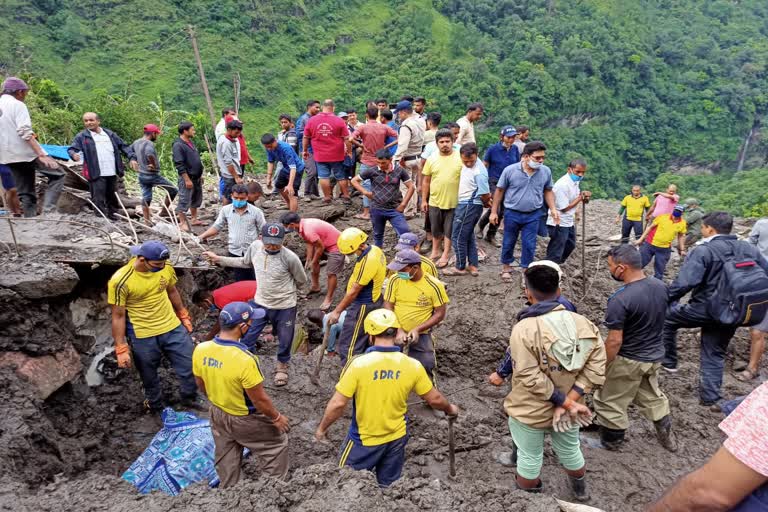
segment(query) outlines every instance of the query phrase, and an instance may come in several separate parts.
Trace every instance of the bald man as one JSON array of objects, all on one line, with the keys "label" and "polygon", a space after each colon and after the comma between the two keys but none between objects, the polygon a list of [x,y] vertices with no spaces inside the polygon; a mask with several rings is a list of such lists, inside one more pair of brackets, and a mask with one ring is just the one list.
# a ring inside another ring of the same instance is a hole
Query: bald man
[{"label": "bald man", "polygon": [[93,112],[86,112],[83,116],[83,123],[86,128],[75,137],[68,150],[70,157],[77,162],[83,161],[83,176],[88,180],[91,198],[96,207],[110,220],[114,220],[114,214],[120,207],[116,197],[117,176],[124,176],[124,165],[121,154],[128,160],[132,170],[139,171],[136,156],[130,145],[126,144],[119,136],[110,130],[101,127],[101,120],[98,114]]}]

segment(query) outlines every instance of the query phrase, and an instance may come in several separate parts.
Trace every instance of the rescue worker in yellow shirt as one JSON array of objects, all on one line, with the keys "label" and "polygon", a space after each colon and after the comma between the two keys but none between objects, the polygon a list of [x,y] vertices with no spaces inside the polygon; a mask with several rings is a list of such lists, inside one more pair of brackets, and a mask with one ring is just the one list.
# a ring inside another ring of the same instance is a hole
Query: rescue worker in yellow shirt
[{"label": "rescue worker in yellow shirt", "polygon": [[386,275],[386,258],[379,247],[367,243],[368,237],[363,231],[357,228],[347,228],[338,236],[337,247],[343,255],[355,255],[357,261],[348,282],[345,295],[333,311],[328,314],[328,325],[335,325],[343,311],[347,312],[337,344],[337,349],[342,365],[345,369],[353,356],[363,353],[367,345],[367,336],[363,328],[363,321],[369,312],[381,306],[382,285]]},{"label": "rescue worker in yellow shirt", "polygon": [[396,272],[389,280],[384,299],[384,307],[395,312],[401,326],[398,335],[398,342],[408,344],[408,355],[418,360],[423,365],[434,383],[436,362],[435,347],[431,332],[445,318],[449,299],[442,282],[424,273],[422,269],[420,255],[415,251],[406,249],[398,252],[387,268]]},{"label": "rescue worker in yellow shirt", "polygon": [[170,254],[168,249],[162,242],[150,240],[131,248],[132,259],[114,273],[108,283],[108,302],[112,307],[112,329],[118,366],[124,368],[135,365],[141,379],[145,397],[144,406],[150,413],[157,414],[165,408],[158,371],[163,355],[170,361],[179,380],[182,406],[200,410],[206,405],[198,398],[196,386],[192,371],[193,342],[189,334],[193,330],[191,318],[175,286],[177,279],[173,266],[167,264]]},{"label": "rescue worker in yellow shirt", "polygon": [[354,411],[348,433],[340,454],[339,467],[349,466],[357,470],[370,470],[375,472],[379,486],[387,487],[400,478],[405,458],[405,448],[409,438],[405,418],[408,396],[412,391],[421,396],[433,409],[440,410],[453,417],[458,415],[458,407],[450,402],[433,386],[422,365],[414,359],[403,355],[395,342],[400,325],[394,312],[384,309],[377,309],[369,314],[365,321],[365,329],[372,345],[365,354],[353,359],[336,386],[336,392],[330,400],[314,437],[321,442],[327,442],[326,434],[329,427],[342,416],[349,400],[353,399]]},{"label": "rescue worker in yellow shirt", "polygon": [[282,479],[288,475],[289,461],[287,433],[290,429],[289,419],[275,409],[263,386],[264,379],[258,358],[240,341],[255,320],[264,319],[266,311],[260,308],[254,308],[244,302],[233,302],[224,306],[219,315],[220,332],[213,340],[202,343],[196,347],[193,356],[193,369],[197,386],[210,400],[210,423],[215,445],[215,465],[221,487],[228,487],[239,482],[243,448],[248,448],[255,456],[260,466],[259,472]]},{"label": "rescue worker in yellow shirt", "polygon": [[420,249],[425,235],[422,231],[421,233],[403,233],[399,238],[395,250],[398,251],[409,249],[419,253],[421,260],[421,268],[425,275],[429,275],[437,279],[439,279],[437,268],[432,260],[429,258],[420,254]]},{"label": "rescue worker in yellow shirt", "polygon": [[671,255],[673,241],[677,238],[680,257],[684,258],[686,254],[685,245],[685,236],[687,232],[687,223],[682,217],[684,210],[683,206],[679,205],[674,207],[673,213],[657,215],[649,224],[641,237],[634,244],[640,247],[640,251],[642,258],[642,268],[646,267],[654,259],[654,277],[662,281],[666,267]]},{"label": "rescue worker in yellow shirt", "polygon": [[643,194],[640,185],[634,185],[631,190],[631,194],[624,197],[622,201],[616,221],[617,225],[621,221],[622,230],[621,239],[621,243],[625,244],[629,242],[630,231],[634,231],[634,237],[636,241],[641,235],[643,231],[643,218],[646,212],[651,206],[649,198]]}]

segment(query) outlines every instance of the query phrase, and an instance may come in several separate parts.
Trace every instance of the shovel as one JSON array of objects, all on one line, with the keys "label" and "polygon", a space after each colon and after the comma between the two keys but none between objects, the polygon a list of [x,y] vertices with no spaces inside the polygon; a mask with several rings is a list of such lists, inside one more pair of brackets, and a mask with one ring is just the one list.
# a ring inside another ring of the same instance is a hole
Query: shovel
[{"label": "shovel", "polygon": [[315,386],[319,385],[319,375],[321,368],[322,361],[327,347],[330,330],[330,325],[326,325],[324,332],[322,344],[321,344],[319,357],[314,371],[310,376],[310,380]]},{"label": "shovel", "polygon": [[448,416],[448,440],[449,462],[449,473],[450,477],[455,478],[456,474],[455,463],[455,443],[454,426],[455,416]]}]

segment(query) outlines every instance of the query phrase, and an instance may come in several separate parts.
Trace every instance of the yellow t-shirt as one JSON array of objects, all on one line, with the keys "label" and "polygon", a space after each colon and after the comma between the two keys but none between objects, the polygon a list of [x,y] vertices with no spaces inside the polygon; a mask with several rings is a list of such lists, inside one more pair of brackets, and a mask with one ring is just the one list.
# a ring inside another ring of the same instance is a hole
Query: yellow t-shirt
[{"label": "yellow t-shirt", "polygon": [[649,236],[649,242],[654,246],[661,248],[667,248],[671,247],[672,243],[678,234],[687,234],[687,225],[684,219],[681,218],[679,222],[673,222],[671,214],[665,214],[655,217],[651,225],[656,226],[655,231],[652,231]]},{"label": "yellow t-shirt", "polygon": [[625,214],[628,221],[641,221],[645,209],[652,207],[648,197],[642,194],[639,198],[635,198],[631,195],[626,195],[621,203],[621,206],[625,207],[626,211]]},{"label": "yellow t-shirt", "polygon": [[456,208],[458,201],[458,194],[462,163],[459,152],[454,149],[451,155],[447,156],[443,156],[438,151],[428,158],[421,173],[426,176],[431,176],[429,198],[429,206],[436,207],[442,209],[451,209]]},{"label": "yellow t-shirt", "polygon": [[431,317],[435,308],[448,304],[449,300],[443,283],[429,275],[425,275],[418,281],[401,279],[394,275],[389,280],[385,295],[384,300],[394,304],[394,311],[403,329],[408,332],[423,323]]},{"label": "yellow t-shirt", "polygon": [[405,414],[407,410],[407,399],[412,390],[419,395],[427,394],[433,387],[432,383],[420,362],[401,353],[397,347],[370,347],[365,354],[353,359],[335,387],[337,391],[348,398],[354,398],[354,412],[349,432],[351,437],[365,446],[376,446],[399,439],[406,434]]},{"label": "yellow t-shirt", "polygon": [[352,273],[349,279],[346,290],[348,293],[356,282],[364,287],[355,299],[354,304],[369,304],[377,301],[381,296],[381,291],[382,285],[387,273],[387,265],[386,258],[382,250],[378,247],[373,245],[369,245],[369,249],[359,258],[355,265]]},{"label": "yellow t-shirt", "polygon": [[437,268],[432,260],[426,256],[420,255],[421,261],[421,269],[425,275],[429,275],[437,279],[438,279],[438,272]]},{"label": "yellow t-shirt", "polygon": [[164,334],[178,327],[181,323],[176,315],[167,293],[167,288],[176,284],[177,279],[174,268],[168,263],[160,272],[140,272],[134,269],[134,263],[136,258],[132,258],[129,262],[114,273],[108,283],[108,304],[126,307],[128,319],[133,327],[136,338],[146,338]]},{"label": "yellow t-shirt", "polygon": [[264,381],[257,356],[248,351],[247,347],[238,342],[217,339],[201,343],[195,348],[192,359],[193,369],[193,374],[204,381],[207,396],[212,403],[229,414],[236,416],[244,416],[257,411],[243,390],[255,387]]}]

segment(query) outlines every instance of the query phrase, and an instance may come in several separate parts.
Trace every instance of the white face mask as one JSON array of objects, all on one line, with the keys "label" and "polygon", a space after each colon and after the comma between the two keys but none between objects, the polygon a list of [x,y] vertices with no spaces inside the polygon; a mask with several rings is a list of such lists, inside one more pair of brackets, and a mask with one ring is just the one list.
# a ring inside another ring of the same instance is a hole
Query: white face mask
[{"label": "white face mask", "polygon": [[538,162],[532,159],[529,159],[528,162],[528,166],[532,169],[538,169],[542,166],[542,162]]}]

